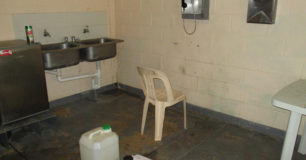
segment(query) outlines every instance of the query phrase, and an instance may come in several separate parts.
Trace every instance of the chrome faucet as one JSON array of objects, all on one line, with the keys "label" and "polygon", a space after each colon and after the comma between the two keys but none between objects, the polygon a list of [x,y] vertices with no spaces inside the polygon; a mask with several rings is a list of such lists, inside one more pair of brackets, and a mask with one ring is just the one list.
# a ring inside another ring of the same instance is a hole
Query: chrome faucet
[{"label": "chrome faucet", "polygon": [[83,29],[83,33],[85,34],[91,32],[89,30],[89,26],[88,25],[84,27],[86,28]]},{"label": "chrome faucet", "polygon": [[75,37],[76,36],[71,36],[71,42],[74,43],[78,42],[80,40]]},{"label": "chrome faucet", "polygon": [[76,40],[75,36],[71,36],[71,40],[73,44],[74,42],[75,44]]},{"label": "chrome faucet", "polygon": [[69,42],[69,40],[67,36],[64,37],[64,42],[67,42],[65,43]]},{"label": "chrome faucet", "polygon": [[44,28],[43,36],[46,37],[51,37],[50,33],[45,29]]}]

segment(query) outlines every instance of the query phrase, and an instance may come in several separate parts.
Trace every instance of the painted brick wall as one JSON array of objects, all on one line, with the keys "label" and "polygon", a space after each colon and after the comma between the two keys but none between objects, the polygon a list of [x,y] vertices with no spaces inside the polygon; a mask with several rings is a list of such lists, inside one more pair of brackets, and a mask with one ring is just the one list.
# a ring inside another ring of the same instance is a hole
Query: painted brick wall
[{"label": "painted brick wall", "polygon": [[[183,23],[181,16],[180,0],[115,0],[116,33],[117,37],[126,40],[119,48],[119,71],[118,82],[140,88],[135,66],[141,65],[160,69],[166,72],[174,88],[184,91],[190,103],[216,111],[255,122],[281,129],[286,129],[290,112],[275,108],[271,104],[271,98],[282,87],[300,78],[306,78],[306,17],[306,0],[278,0],[276,24],[272,25],[256,24],[247,24],[246,20],[248,0],[210,0],[210,21],[197,21],[197,32],[191,36],[184,34]],[[186,20],[186,28],[191,31],[193,27],[193,20]],[[306,122],[304,117],[302,125]]]}]

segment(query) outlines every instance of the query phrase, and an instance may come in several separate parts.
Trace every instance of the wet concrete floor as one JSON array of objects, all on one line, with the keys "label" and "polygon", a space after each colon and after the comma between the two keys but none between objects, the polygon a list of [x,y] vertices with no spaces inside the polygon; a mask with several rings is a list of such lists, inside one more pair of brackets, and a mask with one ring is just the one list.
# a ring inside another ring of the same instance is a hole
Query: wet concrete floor
[{"label": "wet concrete floor", "polygon": [[[110,124],[113,130],[119,135],[120,143],[120,156],[131,154],[141,154],[155,160],[261,160],[279,160],[283,143],[281,139],[271,137],[233,125],[218,121],[189,111],[188,114],[188,130],[183,130],[183,121],[182,108],[180,105],[173,107],[167,108],[164,124],[163,134],[163,138],[161,142],[154,142],[154,107],[150,105],[144,135],[140,135],[140,128],[143,104],[143,100],[137,97],[132,96],[121,91],[117,90],[99,95],[98,100],[94,101],[89,99],[85,99],[65,105],[53,108],[52,112],[57,115],[56,120],[51,120],[42,122],[19,129],[12,132],[11,143],[29,160],[75,160],[80,159],[79,147],[78,142],[81,135],[85,132],[105,124]],[[0,160],[15,160],[24,159],[11,148],[5,148],[0,146]],[[306,157],[294,151],[293,160],[305,160]]]}]

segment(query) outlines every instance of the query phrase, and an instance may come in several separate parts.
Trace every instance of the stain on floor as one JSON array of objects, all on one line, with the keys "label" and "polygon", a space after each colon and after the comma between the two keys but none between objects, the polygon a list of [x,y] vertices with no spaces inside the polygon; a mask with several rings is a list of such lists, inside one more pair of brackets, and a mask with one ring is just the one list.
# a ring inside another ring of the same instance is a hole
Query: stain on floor
[{"label": "stain on floor", "polygon": [[[52,112],[57,115],[56,120],[45,121],[12,131],[11,143],[30,160],[76,160],[80,159],[79,147],[78,142],[81,135],[85,132],[105,124],[110,124],[113,130],[119,135],[120,157],[129,154],[141,154],[146,156],[155,160],[257,160],[279,160],[282,147],[282,140],[268,136],[233,125],[222,122],[209,118],[197,113],[188,112],[188,130],[183,130],[183,116],[181,111],[183,107],[171,107],[166,109],[166,113],[163,132],[163,138],[161,142],[154,142],[154,107],[150,105],[145,128],[144,135],[140,135],[140,127],[142,114],[143,100],[118,90],[115,90],[99,95],[96,101],[85,99],[72,103],[58,107],[52,108]],[[0,160],[22,160],[21,156],[16,153],[12,148],[5,148],[0,145]],[[294,151],[293,160],[305,160],[306,157]]]}]

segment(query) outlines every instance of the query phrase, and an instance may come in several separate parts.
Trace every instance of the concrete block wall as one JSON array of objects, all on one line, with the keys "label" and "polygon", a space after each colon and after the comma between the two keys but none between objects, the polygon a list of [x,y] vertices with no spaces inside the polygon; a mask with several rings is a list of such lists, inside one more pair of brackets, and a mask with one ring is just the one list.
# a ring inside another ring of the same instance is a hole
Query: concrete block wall
[{"label": "concrete block wall", "polygon": [[[118,49],[119,55],[119,66],[118,81],[129,86],[140,88],[136,67],[140,65],[160,69],[167,74],[174,88],[181,90],[187,95],[188,102],[202,107],[276,128],[286,130],[290,112],[276,108],[271,105],[272,96],[280,89],[286,85],[301,78],[306,78],[306,12],[305,8],[306,0],[278,0],[276,24],[272,25],[246,23],[248,0],[210,0],[210,17],[208,21],[198,20],[196,33],[190,36],[184,33],[181,15],[181,1],[177,0],[115,0],[116,37],[126,40]],[[185,20],[186,28],[191,32],[194,24],[193,20]],[[300,134],[305,123],[305,116],[300,127]]]}]

